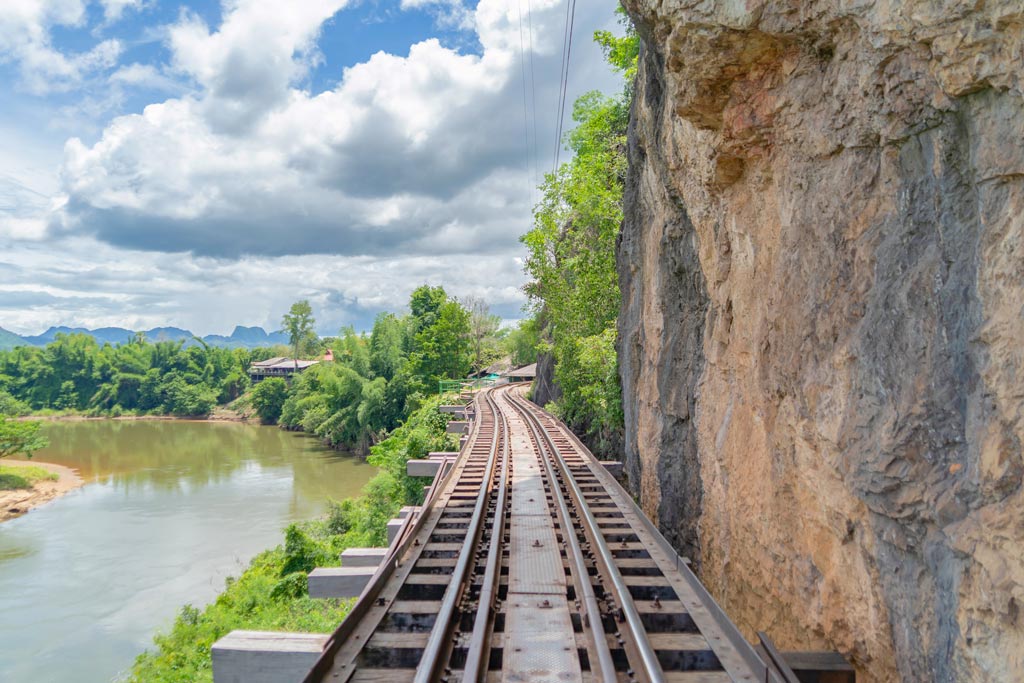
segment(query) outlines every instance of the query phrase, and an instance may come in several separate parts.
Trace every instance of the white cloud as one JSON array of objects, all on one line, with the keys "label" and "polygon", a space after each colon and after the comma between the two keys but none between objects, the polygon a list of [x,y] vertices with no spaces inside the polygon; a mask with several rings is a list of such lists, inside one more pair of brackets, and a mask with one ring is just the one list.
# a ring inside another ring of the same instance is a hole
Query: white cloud
[{"label": "white cloud", "polygon": [[462,0],[401,0],[400,5],[401,10],[409,10],[416,9],[433,11],[440,25],[451,28],[457,28],[467,30],[472,30],[474,23],[474,12],[467,8]]},{"label": "white cloud", "polygon": [[180,83],[164,74],[154,66],[146,64],[133,63],[119,68],[109,76],[109,81],[112,85],[168,92],[178,92],[184,90]]},{"label": "white cloud", "polygon": [[226,15],[221,27],[213,34],[198,16],[184,11],[180,21],[169,29],[174,68],[196,79],[207,94],[202,103],[205,122],[218,132],[237,133],[245,131],[265,113],[285,103],[289,94],[289,87],[305,76],[309,68],[318,59],[315,42],[322,24],[347,4],[347,0],[313,0],[290,4],[285,12],[278,0],[237,0],[226,3]]},{"label": "white cloud", "polygon": [[[484,297],[504,318],[517,319],[523,301],[520,236],[530,224],[531,186],[524,145],[518,1],[482,0],[471,16],[480,54],[465,54],[428,39],[399,54],[381,53],[339,74],[336,88],[310,93],[309,79],[322,27],[346,2],[270,3],[266,0],[234,0],[225,5],[222,24],[212,28],[187,12],[163,33],[172,56],[167,65],[130,64],[113,68],[105,81],[112,91],[144,88],[167,93],[139,113],[112,119],[90,140],[71,139],[65,146],[58,185],[38,175],[39,159],[0,148],[0,302],[2,325],[22,333],[36,333],[52,324],[145,328],[172,323],[202,333],[226,333],[235,323],[275,327],[283,311],[297,298],[311,298],[326,333],[348,323],[364,328],[378,310],[400,310],[414,286],[441,283],[454,295]],[[564,8],[560,0],[532,0],[541,166],[551,157]],[[614,25],[613,5],[579,7],[570,100],[583,89],[618,87],[588,33]],[[54,3],[40,26],[81,24],[76,2]],[[38,242],[47,220],[51,233]]]},{"label": "white cloud", "polygon": [[143,6],[143,0],[100,0],[104,13],[104,17],[107,23],[112,23],[118,21],[126,10],[140,10]]},{"label": "white cloud", "polygon": [[491,303],[495,310],[506,317],[517,317],[524,298],[517,286],[523,278],[515,259],[500,255],[449,257],[416,256],[393,258],[306,256],[228,260],[192,257],[188,255],[125,251],[86,239],[73,239],[57,245],[27,244],[16,260],[0,254],[0,316],[4,327],[21,334],[36,334],[56,323],[85,327],[124,326],[140,330],[163,325],[182,326],[200,334],[229,333],[235,324],[276,327],[290,304],[301,297],[312,301],[321,333],[335,333],[344,324],[367,330],[378,310],[402,311],[413,288],[425,283],[443,285],[453,296],[479,296]]},{"label": "white cloud", "polygon": [[11,216],[0,216],[0,237],[15,240],[41,240],[46,236],[47,224],[44,219],[36,218],[22,218]]},{"label": "white cloud", "polygon": [[[186,250],[211,255],[314,253],[371,254],[511,249],[529,223],[530,179],[524,144],[519,3],[513,0],[481,0],[472,17],[483,53],[464,55],[432,39],[413,45],[405,56],[380,53],[344,71],[337,88],[314,95],[300,87],[316,54],[320,26],[345,4],[344,0],[296,3],[285,12],[272,0],[236,0],[227,7],[222,24],[214,31],[188,12],[169,30],[174,69],[197,82],[199,92],[148,106],[142,114],[116,118],[92,146],[74,138],[67,143],[62,178],[69,199],[66,226],[133,249]],[[532,20],[537,74],[541,149],[546,160],[552,144],[562,21],[564,17],[560,0],[534,0]],[[588,40],[581,38],[575,82],[593,87],[615,83]],[[611,22],[613,7],[589,7],[576,18],[580,34]]]},{"label": "white cloud", "polygon": [[85,1],[81,0],[5,0],[0,5],[0,62],[13,61],[18,65],[24,87],[31,92],[38,94],[72,89],[91,73],[114,67],[122,51],[122,44],[116,40],[104,40],[87,51],[74,54],[64,54],[52,45],[50,31],[54,26],[81,27],[86,19]]}]

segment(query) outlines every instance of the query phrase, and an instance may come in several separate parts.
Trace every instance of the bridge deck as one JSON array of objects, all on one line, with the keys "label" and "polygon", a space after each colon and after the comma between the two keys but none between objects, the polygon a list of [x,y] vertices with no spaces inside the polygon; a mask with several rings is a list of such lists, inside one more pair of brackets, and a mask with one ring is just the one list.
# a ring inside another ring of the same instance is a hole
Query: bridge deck
[{"label": "bridge deck", "polygon": [[501,387],[477,393],[467,443],[447,474],[440,472],[420,513],[407,516],[389,553],[351,613],[333,635],[306,682],[547,681],[668,681],[681,683],[764,682],[782,683],[782,677],[742,638],[687,567],[609,473],[559,421],[521,397],[521,387]]}]

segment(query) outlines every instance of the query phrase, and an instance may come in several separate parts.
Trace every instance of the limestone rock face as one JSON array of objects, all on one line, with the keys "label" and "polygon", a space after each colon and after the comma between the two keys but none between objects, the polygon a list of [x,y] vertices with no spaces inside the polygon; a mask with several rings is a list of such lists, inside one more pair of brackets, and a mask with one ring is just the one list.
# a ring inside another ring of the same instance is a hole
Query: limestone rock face
[{"label": "limestone rock face", "polygon": [[784,648],[834,647],[849,655],[866,681],[1024,681],[1024,460],[1024,5],[1019,0],[943,1],[625,0],[645,42],[631,127],[625,220],[618,253],[622,292],[620,355],[626,418],[626,470],[644,508],[694,564],[728,613],[749,631],[764,629]]}]

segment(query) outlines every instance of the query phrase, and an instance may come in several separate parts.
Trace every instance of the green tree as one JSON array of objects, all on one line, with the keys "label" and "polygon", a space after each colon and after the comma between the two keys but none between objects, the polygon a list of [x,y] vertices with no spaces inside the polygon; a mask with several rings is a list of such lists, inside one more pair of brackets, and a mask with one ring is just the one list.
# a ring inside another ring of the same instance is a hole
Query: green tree
[{"label": "green tree", "polygon": [[424,329],[434,324],[441,308],[448,300],[447,292],[441,287],[432,287],[428,285],[422,285],[413,291],[410,297],[410,308],[411,318],[410,341],[415,351],[415,336]]},{"label": "green tree", "polygon": [[25,347],[0,353],[0,390],[13,401],[20,414],[42,409],[87,411],[93,414],[113,414],[130,411],[199,415],[208,413],[217,400],[228,401],[238,397],[248,385],[247,368],[255,354],[248,351],[214,348],[204,344],[165,341],[151,344],[138,337],[119,345],[99,345],[87,334],[60,335],[45,348]]},{"label": "green tree", "polygon": [[293,356],[296,362],[304,350],[311,347],[316,341],[314,330],[315,320],[308,300],[301,300],[293,303],[288,313],[282,317],[282,327],[288,334]]},{"label": "green tree", "polygon": [[369,352],[366,339],[356,334],[353,328],[349,326],[342,329],[340,338],[334,343],[335,362],[342,363],[346,365],[363,377],[369,377],[371,373],[371,365]]},{"label": "green tree", "polygon": [[406,345],[405,340],[405,327],[398,317],[390,313],[381,313],[375,320],[370,337],[369,345],[371,370],[374,375],[389,381],[400,371],[404,364],[406,359],[403,349]]},{"label": "green tree", "polygon": [[250,380],[248,374],[240,367],[233,368],[220,384],[220,391],[219,400],[224,403],[230,402],[238,398],[247,390],[250,385]]},{"label": "green tree", "polygon": [[565,138],[573,157],[545,179],[542,199],[535,212],[533,229],[521,238],[529,251],[525,267],[532,280],[526,287],[536,321],[545,323],[541,332],[555,359],[555,379],[563,391],[556,410],[573,428],[590,436],[591,444],[599,450],[615,439],[622,429],[621,394],[614,346],[616,320],[620,297],[615,260],[615,245],[622,219],[622,199],[626,168],[626,134],[639,45],[639,39],[623,14],[626,32],[621,38],[604,31],[594,35],[610,63],[623,74],[625,85],[620,95],[608,97],[596,92],[586,93],[575,102],[572,116],[577,125]]},{"label": "green tree", "polygon": [[463,305],[469,314],[469,323],[473,349],[472,370],[477,373],[494,361],[494,354],[485,354],[486,342],[498,332],[501,324],[501,317],[491,314],[489,306],[483,299],[476,297],[468,297],[463,301]]},{"label": "green tree", "polygon": [[288,387],[286,381],[279,377],[271,377],[261,381],[253,388],[251,400],[254,408],[263,423],[268,424],[275,424],[281,416],[283,407],[288,396]]},{"label": "green tree", "polygon": [[609,31],[601,30],[595,32],[594,39],[602,49],[607,62],[622,74],[625,82],[625,101],[631,101],[638,67],[638,61],[640,42],[634,26],[623,8],[619,7],[615,10],[619,16],[619,23],[624,29],[624,35],[620,37],[616,36]]},{"label": "green tree", "polygon": [[199,417],[208,415],[216,404],[216,394],[202,383],[190,382],[180,374],[168,375],[171,379],[162,387],[162,394],[164,398],[164,407],[167,412],[178,416]]},{"label": "green tree", "polygon": [[410,357],[411,372],[416,377],[421,391],[435,392],[438,380],[464,378],[471,368],[472,351],[469,313],[457,301],[447,301],[436,310],[432,324],[422,327],[415,336],[414,345],[415,351]]},{"label": "green tree", "polygon": [[540,331],[536,319],[529,318],[520,321],[518,326],[510,331],[503,341],[506,353],[510,356],[513,366],[519,367],[533,363],[537,361],[538,347],[540,343]]},{"label": "green tree", "polygon": [[12,420],[0,415],[0,458],[18,454],[23,454],[28,457],[32,456],[33,452],[48,445],[47,439],[39,434],[41,423],[34,421],[22,421]]},{"label": "green tree", "polygon": [[21,416],[29,414],[31,410],[27,403],[19,400],[6,391],[0,389],[0,415],[7,416]]}]

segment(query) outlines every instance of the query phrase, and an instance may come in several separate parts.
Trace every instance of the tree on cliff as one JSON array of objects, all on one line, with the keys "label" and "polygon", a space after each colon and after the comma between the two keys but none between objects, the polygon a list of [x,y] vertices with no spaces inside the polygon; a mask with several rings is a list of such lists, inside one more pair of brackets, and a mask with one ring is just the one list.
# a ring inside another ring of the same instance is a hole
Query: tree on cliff
[{"label": "tree on cliff", "polygon": [[553,408],[576,430],[589,435],[592,448],[613,447],[622,428],[622,412],[615,346],[615,330],[620,296],[615,260],[615,245],[622,219],[623,186],[627,167],[625,149],[630,103],[640,41],[624,16],[626,35],[620,38],[602,30],[594,35],[609,62],[625,76],[623,92],[611,98],[595,91],[584,94],[574,103],[573,118],[577,125],[566,137],[567,146],[574,152],[573,158],[544,180],[543,197],[534,214],[534,228],[521,238],[529,253],[525,267],[532,280],[526,287],[536,319],[545,323],[542,333],[555,362],[554,378],[563,394]]},{"label": "tree on cliff", "polygon": [[4,416],[0,416],[0,458],[18,454],[23,454],[30,458],[33,452],[48,445],[48,441],[39,434],[41,424],[37,422],[17,421],[9,419]]}]

